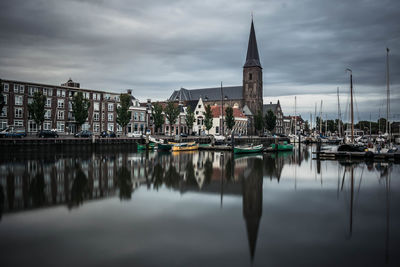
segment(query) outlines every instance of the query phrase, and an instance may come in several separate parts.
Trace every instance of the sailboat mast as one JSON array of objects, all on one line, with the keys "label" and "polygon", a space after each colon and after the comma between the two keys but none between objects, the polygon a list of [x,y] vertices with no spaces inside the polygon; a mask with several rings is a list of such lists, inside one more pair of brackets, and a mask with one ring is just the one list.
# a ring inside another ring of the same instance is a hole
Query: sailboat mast
[{"label": "sailboat mast", "polygon": [[315,111],[314,115],[315,123],[315,133],[317,130],[317,119],[316,115],[317,109],[317,102],[315,102]]},{"label": "sailboat mast", "polygon": [[322,131],[322,108],[323,100],[321,100],[320,110],[319,119],[320,120],[319,125],[320,127],[319,132],[321,135]]},{"label": "sailboat mast", "polygon": [[341,134],[341,113],[340,106],[339,91],[339,87],[337,87],[337,91],[338,107],[338,135],[340,138]]},{"label": "sailboat mast", "polygon": [[[387,104],[386,129],[386,133],[388,133],[389,135],[390,129],[389,130],[390,125],[389,121],[390,105],[390,96],[389,79],[389,48],[386,48],[387,53],[386,58],[386,73],[387,91]],[[389,143],[390,141],[390,134],[389,136]]]},{"label": "sailboat mast", "polygon": [[295,95],[295,112],[294,117],[295,115],[295,120],[293,121],[295,121],[294,125],[295,129],[294,127],[295,131],[294,129],[294,135],[298,134],[297,133],[297,114],[296,116],[297,110],[296,111],[297,100]]},{"label": "sailboat mast", "polygon": [[350,88],[351,108],[351,141],[353,145],[354,143],[354,120],[353,103],[353,89],[352,74],[352,70],[348,68],[347,71],[351,72],[350,73]]}]

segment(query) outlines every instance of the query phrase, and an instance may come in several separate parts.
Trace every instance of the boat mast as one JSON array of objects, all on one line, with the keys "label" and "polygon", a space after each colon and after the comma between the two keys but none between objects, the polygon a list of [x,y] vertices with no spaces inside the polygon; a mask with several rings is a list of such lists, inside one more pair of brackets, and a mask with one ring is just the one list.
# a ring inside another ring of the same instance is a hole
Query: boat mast
[{"label": "boat mast", "polygon": [[319,132],[321,135],[322,131],[322,108],[323,100],[321,100],[320,110],[319,119],[320,120],[319,125],[320,127]]},{"label": "boat mast", "polygon": [[340,138],[341,134],[341,113],[340,106],[339,91],[339,87],[337,87],[337,91],[338,107],[338,135]]},{"label": "boat mast", "polygon": [[354,143],[354,120],[353,103],[353,89],[352,74],[352,70],[348,68],[346,70],[350,72],[350,87],[351,105],[351,141],[353,145]]},{"label": "boat mast", "polygon": [[316,114],[317,110],[317,102],[315,102],[315,111],[314,115],[315,123],[315,133],[317,130],[317,118]]},{"label": "boat mast", "polygon": [[297,133],[297,118],[296,111],[297,113],[296,106],[297,103],[296,102],[297,102],[296,97],[295,95],[295,111],[294,117],[295,115],[294,124],[294,128],[295,126],[294,131],[294,135],[298,134]]},{"label": "boat mast", "polygon": [[390,96],[389,79],[389,48],[386,48],[387,53],[386,58],[386,73],[387,91],[387,105],[386,128],[386,132],[389,136],[389,144],[390,142],[390,125],[389,121],[390,105]]},{"label": "boat mast", "polygon": [[325,114],[325,119],[326,117],[325,122],[325,136],[327,136],[327,114]]}]

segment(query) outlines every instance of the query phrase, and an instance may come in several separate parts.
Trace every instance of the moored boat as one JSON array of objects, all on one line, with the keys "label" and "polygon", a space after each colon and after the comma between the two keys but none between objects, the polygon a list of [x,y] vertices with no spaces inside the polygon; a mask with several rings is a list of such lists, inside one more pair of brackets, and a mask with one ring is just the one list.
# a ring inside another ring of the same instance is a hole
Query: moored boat
[{"label": "moored boat", "polygon": [[173,145],[171,144],[164,144],[161,143],[157,144],[157,150],[163,151],[167,151],[171,150],[171,149]]},{"label": "moored boat", "polygon": [[271,144],[267,149],[267,151],[289,151],[293,150],[293,146],[292,144],[288,144],[287,141],[282,142],[284,143],[278,143],[277,145],[275,144]]},{"label": "moored boat", "polygon": [[234,148],[234,152],[235,154],[244,153],[257,153],[262,152],[263,148],[263,146],[261,143],[260,145],[256,145],[240,146],[235,146]]},{"label": "moored boat", "polygon": [[[146,150],[146,144],[138,144],[137,147],[138,150]],[[151,150],[153,150],[155,146],[155,143],[149,143],[148,145],[148,149]]]},{"label": "moored boat", "polygon": [[194,142],[190,142],[192,143],[178,143],[173,145],[172,147],[172,151],[185,151],[198,150],[199,146],[199,145]]}]

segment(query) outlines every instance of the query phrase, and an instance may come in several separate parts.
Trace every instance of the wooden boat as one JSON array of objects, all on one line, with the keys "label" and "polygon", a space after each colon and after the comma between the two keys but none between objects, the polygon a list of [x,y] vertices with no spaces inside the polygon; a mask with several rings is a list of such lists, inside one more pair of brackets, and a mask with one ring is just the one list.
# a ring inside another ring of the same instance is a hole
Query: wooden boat
[{"label": "wooden boat", "polygon": [[198,150],[199,146],[199,145],[194,142],[190,142],[192,143],[182,143],[174,144],[172,147],[172,151],[185,151]]},{"label": "wooden boat", "polygon": [[157,149],[161,151],[167,151],[171,150],[171,149],[173,145],[171,144],[163,144],[159,143],[157,146]]},{"label": "wooden boat", "polygon": [[[138,150],[146,150],[146,144],[138,144],[137,147]],[[149,150],[153,150],[155,146],[155,143],[149,143]]]},{"label": "wooden boat", "polygon": [[256,145],[240,146],[234,147],[234,152],[235,154],[244,153],[257,153],[262,152],[263,148],[263,146],[261,143],[260,145]]},{"label": "wooden boat", "polygon": [[278,143],[276,148],[276,144],[271,144],[267,149],[267,151],[289,151],[293,150],[293,146],[292,144],[288,144],[287,141],[282,142],[284,143]]}]

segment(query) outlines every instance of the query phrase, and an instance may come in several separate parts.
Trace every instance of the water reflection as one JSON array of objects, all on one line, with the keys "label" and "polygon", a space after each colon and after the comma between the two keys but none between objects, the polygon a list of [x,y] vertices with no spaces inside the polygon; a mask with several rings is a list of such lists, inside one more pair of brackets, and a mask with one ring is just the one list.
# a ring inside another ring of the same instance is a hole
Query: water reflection
[{"label": "water reflection", "polygon": [[[363,179],[367,172],[377,176],[376,181],[384,186],[382,191],[385,195],[385,230],[385,261],[389,263],[390,247],[390,179],[393,168],[393,163],[361,162],[325,162],[312,159],[310,148],[304,146],[289,152],[249,155],[233,155],[229,153],[196,152],[174,153],[136,153],[115,151],[100,153],[80,153],[78,159],[75,154],[31,155],[19,159],[15,154],[11,160],[0,157],[0,220],[4,214],[50,206],[60,205],[70,209],[76,209],[85,204],[86,201],[111,197],[116,197],[124,201],[135,201],[135,191],[140,187],[145,190],[158,192],[167,189],[174,194],[201,193],[205,198],[211,195],[220,198],[220,208],[224,210],[224,197],[241,199],[242,226],[245,230],[250,261],[256,264],[258,258],[266,253],[262,248],[265,244],[259,242],[264,238],[261,233],[274,225],[265,224],[266,218],[262,218],[263,208],[271,202],[278,206],[280,212],[288,210],[288,214],[296,208],[284,207],[285,197],[279,196],[280,203],[276,204],[266,192],[271,188],[277,192],[290,187],[291,192],[302,190],[308,194],[311,187],[315,191],[315,184],[319,185],[318,192],[327,187],[325,194],[329,195],[329,189],[333,189],[333,194],[336,201],[343,205],[340,212],[346,220],[343,224],[346,230],[342,238],[350,242],[359,228],[359,214],[362,186],[370,186],[371,178],[366,184]],[[308,214],[310,222],[317,213]],[[334,184],[328,179],[333,176]],[[298,214],[294,221],[304,214]],[[287,194],[287,198],[296,194]],[[296,206],[299,210],[304,207]],[[283,231],[279,233],[284,237]],[[322,182],[325,175],[326,181]],[[267,216],[272,217],[272,213]]]}]

